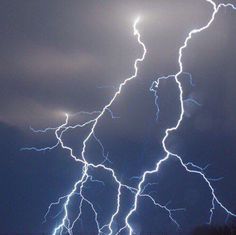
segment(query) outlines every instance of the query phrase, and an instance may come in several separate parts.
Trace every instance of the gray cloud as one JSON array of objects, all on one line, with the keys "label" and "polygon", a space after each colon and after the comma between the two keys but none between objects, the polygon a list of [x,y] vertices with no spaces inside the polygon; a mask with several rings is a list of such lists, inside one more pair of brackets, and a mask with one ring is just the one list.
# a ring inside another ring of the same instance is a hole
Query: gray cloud
[{"label": "gray cloud", "polygon": [[59,76],[68,75],[73,75],[78,73],[87,72],[91,68],[98,70],[101,65],[99,59],[92,55],[78,52],[68,53],[64,53],[54,48],[36,47],[31,47],[33,48],[28,48],[21,52],[17,59],[15,67],[32,77],[30,78],[34,79],[35,75],[47,75],[47,79],[50,79],[50,75],[61,75]]},{"label": "gray cloud", "polygon": [[[88,2],[76,1],[66,4],[62,1],[47,3],[46,1],[26,3],[21,3],[17,1],[5,2],[4,7],[6,13],[1,24],[3,33],[0,40],[1,44],[0,81],[1,90],[0,95],[0,102],[2,109],[1,120],[17,125],[26,125],[32,123],[43,123],[36,117],[44,115],[45,126],[47,123],[46,117],[50,120],[54,118],[53,113],[62,110],[73,112],[84,110],[100,109],[109,100],[115,89],[97,89],[103,86],[117,86],[123,79],[131,74],[134,59],[141,53],[141,49],[132,34],[132,23],[137,14],[141,15],[142,21],[139,26],[143,39],[147,45],[148,51],[146,60],[140,67],[140,79],[147,82],[146,87],[147,91],[149,85],[158,75],[176,71],[177,48],[181,44],[189,29],[206,21],[209,16],[210,6],[203,1],[177,1],[173,11],[173,3],[168,1],[94,1]],[[225,30],[224,34],[217,34],[218,40],[227,41],[226,36],[229,32],[224,25],[230,25],[220,15],[217,26]],[[135,90],[140,88],[142,84],[132,90],[129,86],[124,92],[124,103],[126,103],[128,94],[135,96]],[[189,53],[188,58],[195,59],[196,53]],[[212,40],[213,48],[217,47],[217,42]],[[204,41],[200,41],[200,47],[204,48]],[[206,51],[206,56],[210,61],[210,53]],[[47,10],[45,10],[44,4],[47,4]],[[189,68],[194,68],[192,63]]]}]

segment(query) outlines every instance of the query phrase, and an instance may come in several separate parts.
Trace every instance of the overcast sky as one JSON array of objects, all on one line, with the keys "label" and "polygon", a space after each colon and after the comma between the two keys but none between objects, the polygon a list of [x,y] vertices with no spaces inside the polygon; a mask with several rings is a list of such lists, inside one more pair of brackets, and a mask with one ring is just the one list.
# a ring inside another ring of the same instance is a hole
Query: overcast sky
[{"label": "overcast sky", "polygon": [[[35,134],[28,130],[30,126],[36,129],[61,125],[65,120],[64,113],[99,110],[109,101],[122,81],[133,73],[133,61],[142,54],[142,49],[133,34],[132,24],[137,16],[142,17],[138,27],[143,41],[147,49],[146,60],[140,64],[138,77],[127,85],[111,108],[117,119],[112,119],[108,114],[101,119],[96,132],[102,141],[112,163],[106,163],[115,169],[122,182],[135,186],[137,182],[130,180],[131,176],[139,176],[146,169],[152,168],[157,160],[163,156],[161,142],[166,128],[175,124],[179,114],[178,91],[173,80],[164,81],[160,84],[159,95],[160,114],[157,120],[153,93],[149,91],[152,82],[160,76],[177,73],[178,69],[178,51],[191,28],[204,26],[212,14],[212,6],[203,0],[161,0],[143,1],[139,0],[113,1],[99,0],[95,1],[71,0],[32,1],[2,0],[0,12],[0,136],[0,184],[1,190],[0,219],[0,233],[30,233],[51,232],[61,217],[53,218],[60,210],[60,206],[53,211],[47,223],[42,224],[43,218],[49,204],[69,192],[81,173],[81,166],[75,163],[68,157],[68,153],[58,148],[52,151],[36,152],[19,151],[21,147],[30,146],[40,147],[55,144],[54,133],[42,134]],[[208,178],[224,177],[221,181],[213,182],[218,198],[232,211],[236,210],[235,170],[236,166],[236,149],[234,141],[236,137],[235,77],[236,45],[236,11],[228,8],[220,10],[210,28],[194,37],[184,52],[184,71],[192,74],[194,86],[189,82],[188,75],[184,74],[180,77],[184,89],[185,109],[184,119],[179,130],[170,136],[168,143],[169,148],[182,156],[185,162],[191,161],[203,167],[210,164],[206,171]],[[135,226],[137,234],[187,234],[192,228],[208,221],[211,199],[209,190],[201,178],[195,175],[188,175],[175,160],[171,160],[162,167],[160,172],[149,179],[156,184],[151,189],[156,200],[164,204],[171,200],[171,207],[183,207],[187,210],[173,213],[182,228],[178,232],[164,211],[153,207],[149,201],[141,201],[132,222]],[[105,220],[114,207],[114,192],[111,180],[103,173],[95,172],[96,177],[101,177],[109,187],[90,186],[89,196],[98,195],[94,200],[101,211],[101,221]],[[76,153],[80,153],[83,136],[88,132],[78,130],[65,137],[66,143],[74,148]],[[77,229],[84,234],[94,234],[95,228],[91,220],[91,213],[88,208]],[[225,223],[226,214],[217,206],[213,220],[214,224],[220,225]],[[87,155],[90,161],[97,162],[97,146],[91,140]],[[122,211],[130,207],[131,196],[124,192]],[[194,99],[199,102],[200,106],[188,101]],[[117,226],[122,222],[119,216]],[[104,206],[104,198],[108,202]]]}]

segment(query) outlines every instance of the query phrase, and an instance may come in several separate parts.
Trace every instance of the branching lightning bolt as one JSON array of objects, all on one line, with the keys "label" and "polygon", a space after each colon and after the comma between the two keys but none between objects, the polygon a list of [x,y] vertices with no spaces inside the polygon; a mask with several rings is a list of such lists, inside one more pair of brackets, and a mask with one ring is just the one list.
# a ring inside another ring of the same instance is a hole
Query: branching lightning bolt
[{"label": "branching lightning bolt", "polygon": [[[116,173],[112,168],[105,166],[105,162],[109,160],[101,141],[97,136],[95,131],[98,123],[106,112],[113,118],[118,118],[111,112],[111,107],[115,100],[121,93],[124,86],[130,81],[136,78],[139,70],[138,64],[145,59],[147,51],[145,44],[142,42],[140,33],[137,28],[140,18],[136,19],[133,25],[133,31],[139,44],[143,50],[141,57],[137,58],[134,63],[134,71],[133,75],[125,79],[119,86],[109,103],[103,107],[102,111],[84,112],[77,113],[89,117],[84,122],[74,125],[69,125],[69,121],[70,115],[66,114],[66,118],[64,123],[56,128],[50,127],[43,130],[30,129],[36,133],[45,133],[49,131],[54,131],[57,141],[53,146],[42,148],[37,148],[33,147],[27,148],[22,148],[22,150],[30,150],[41,151],[54,149],[59,146],[68,151],[70,156],[77,162],[82,164],[83,168],[81,177],[75,183],[72,189],[68,194],[61,197],[55,202],[50,204],[44,218],[46,220],[52,207],[63,204],[62,209],[63,216],[60,222],[54,229],[52,233],[54,235],[62,234],[65,232],[72,235],[74,226],[78,220],[82,217],[84,204],[88,205],[93,212],[94,218],[97,228],[98,235],[109,235],[118,234],[125,230],[130,235],[134,234],[134,228],[130,225],[130,220],[132,216],[137,210],[139,199],[144,198],[151,200],[152,203],[165,211],[169,217],[171,221],[179,227],[179,223],[173,218],[172,212],[186,209],[182,208],[169,208],[169,201],[164,206],[158,202],[152,197],[150,192],[146,194],[146,189],[153,184],[145,182],[148,175],[155,174],[159,171],[162,164],[172,158],[176,158],[182,167],[189,173],[195,174],[199,175],[208,186],[212,196],[209,220],[208,222],[211,223],[216,203],[225,211],[227,215],[236,216],[236,215],[224,206],[218,198],[210,181],[214,181],[222,179],[207,178],[204,172],[208,166],[202,168],[191,162],[185,163],[181,157],[168,149],[166,142],[170,134],[178,129],[182,122],[184,114],[184,102],[189,101],[201,106],[201,104],[190,98],[184,99],[182,85],[179,77],[186,73],[189,77],[193,86],[191,74],[183,72],[183,64],[182,60],[184,51],[187,47],[189,42],[195,34],[200,33],[210,27],[221,7],[228,7],[236,10],[236,6],[232,4],[217,4],[211,0],[205,0],[213,6],[213,12],[208,22],[204,26],[190,31],[183,44],[179,49],[178,58],[178,63],[179,69],[176,74],[160,77],[151,84],[150,91],[154,92],[155,100],[155,104],[157,108],[157,119],[160,111],[158,104],[158,94],[157,90],[162,79],[174,79],[178,87],[179,92],[180,114],[175,126],[167,128],[164,136],[162,140],[162,144],[165,154],[161,160],[157,161],[154,169],[147,170],[140,176],[131,177],[139,181],[137,188],[124,184],[119,180]],[[95,206],[84,194],[85,185],[89,182],[91,182],[105,186],[104,182],[94,179],[88,170],[100,168],[110,174],[117,187],[116,202],[116,209],[105,224],[100,224],[99,220],[99,216]],[[75,155],[72,148],[65,145],[62,138],[64,133],[71,129],[86,127],[90,127],[90,131],[84,139],[82,145],[82,150],[80,156]],[[122,188],[128,189],[134,196],[133,204],[124,218],[124,225],[115,231],[113,224],[120,211],[121,203]],[[98,165],[87,161],[86,156],[86,152],[88,141],[93,138],[97,142],[101,149],[103,160]],[[80,199],[77,217],[72,219],[70,217],[69,206],[73,197],[77,197]]]},{"label": "branching lightning bolt", "polygon": [[[205,0],[213,6],[213,12],[210,19],[207,24],[200,28],[191,30],[185,40],[183,45],[179,49],[178,63],[179,67],[179,71],[174,75],[169,75],[165,77],[159,77],[156,82],[155,81],[157,88],[161,79],[167,79],[174,76],[175,81],[178,86],[179,90],[179,99],[181,110],[179,118],[176,125],[172,127],[166,129],[164,138],[162,140],[162,146],[166,154],[161,160],[157,162],[156,167],[152,170],[145,171],[140,182],[139,181],[138,190],[136,194],[133,207],[129,212],[126,217],[126,226],[128,227],[129,235],[133,235],[133,229],[129,222],[129,220],[132,215],[137,209],[138,199],[139,196],[142,191],[142,187],[145,181],[147,175],[153,174],[158,172],[163,162],[167,161],[170,157],[174,157],[178,159],[180,163],[187,172],[192,173],[199,174],[203,179],[209,187],[212,195],[212,206],[210,209],[210,214],[209,223],[211,223],[214,209],[215,209],[215,202],[228,214],[232,216],[236,216],[236,215],[229,210],[220,202],[215,193],[215,191],[209,179],[205,175],[202,168],[192,163],[185,163],[180,156],[176,154],[171,152],[166,145],[166,141],[170,134],[172,132],[176,131],[179,127],[183,119],[184,111],[184,106],[183,91],[181,83],[179,80],[179,76],[183,73],[183,61],[182,63],[183,53],[184,49],[186,49],[190,40],[191,40],[193,35],[201,32],[205,30],[210,27],[215,18],[215,16],[218,12],[221,7],[230,7],[236,10],[236,6],[232,4],[222,4],[216,5],[216,3],[211,0]],[[157,105],[157,96],[155,102]],[[193,166],[192,170],[189,166]]]}]

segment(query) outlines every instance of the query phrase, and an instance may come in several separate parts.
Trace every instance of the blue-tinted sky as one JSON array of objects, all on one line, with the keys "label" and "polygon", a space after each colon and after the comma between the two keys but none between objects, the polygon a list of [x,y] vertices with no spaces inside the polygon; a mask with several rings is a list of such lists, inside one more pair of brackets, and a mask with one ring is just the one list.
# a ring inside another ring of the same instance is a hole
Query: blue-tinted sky
[{"label": "blue-tinted sky", "polygon": [[[204,25],[209,19],[212,13],[211,6],[203,0],[103,1],[63,1],[59,0],[45,1],[8,1],[2,0],[0,12],[0,108],[0,198],[0,233],[50,233],[62,217],[53,218],[60,210],[60,206],[53,209],[46,223],[42,224],[48,205],[70,191],[74,183],[81,175],[81,165],[69,158],[68,152],[57,148],[51,151],[37,152],[20,151],[20,147],[31,146],[41,147],[53,145],[56,141],[53,133],[43,134],[32,133],[29,128],[31,126],[37,129],[61,125],[65,120],[64,112],[75,113],[82,110],[88,111],[99,110],[108,103],[120,83],[133,73],[133,62],[142,53],[142,49],[133,35],[132,24],[137,15],[142,16],[138,27],[148,51],[145,60],[140,66],[138,77],[127,85],[111,108],[117,119],[112,119],[108,114],[103,117],[97,126],[96,133],[102,142],[111,162],[106,164],[114,169],[122,182],[134,186],[138,184],[130,177],[141,175],[145,169],[151,169],[163,155],[161,142],[166,128],[175,124],[179,114],[178,90],[173,80],[164,81],[160,84],[159,95],[160,116],[157,121],[153,94],[149,90],[152,82],[160,76],[177,73],[178,69],[178,50],[192,28]],[[191,86],[187,75],[182,75],[180,79],[183,85],[185,99],[194,98],[201,106],[186,101],[184,118],[180,128],[168,140],[168,148],[181,155],[185,162],[191,161],[203,167],[210,164],[205,173],[210,178],[225,177],[221,180],[213,183],[218,198],[232,211],[236,210],[235,170],[236,164],[236,149],[234,141],[236,139],[235,76],[236,46],[235,42],[236,28],[236,12],[229,8],[220,10],[210,28],[194,37],[184,53],[184,71],[192,74],[194,86]],[[162,166],[159,173],[151,176],[148,180],[155,183],[150,189],[154,198],[163,204],[171,201],[170,207],[176,208],[183,207],[187,209],[172,214],[182,227],[179,231],[170,221],[166,213],[155,207],[147,200],[140,200],[137,212],[131,219],[138,234],[187,234],[192,228],[208,221],[211,204],[211,196],[206,184],[199,176],[187,174],[177,161],[171,160]],[[88,197],[94,201],[101,214],[100,218],[101,222],[107,219],[114,207],[114,183],[108,175],[98,171],[90,173],[96,178],[105,182],[105,186],[97,184],[88,185]],[[84,215],[74,231],[80,234],[97,234],[90,209],[85,207]],[[65,142],[79,154],[82,146],[82,140],[88,129],[75,131],[65,136]],[[90,161],[95,162],[101,159],[100,150],[96,143],[90,141],[87,156]],[[214,224],[220,225],[225,223],[226,214],[217,206],[213,219]],[[125,213],[130,206],[133,199],[129,193],[124,191],[122,201],[122,212]],[[122,214],[117,219],[117,226],[122,223]],[[76,210],[76,202],[72,206]]]}]

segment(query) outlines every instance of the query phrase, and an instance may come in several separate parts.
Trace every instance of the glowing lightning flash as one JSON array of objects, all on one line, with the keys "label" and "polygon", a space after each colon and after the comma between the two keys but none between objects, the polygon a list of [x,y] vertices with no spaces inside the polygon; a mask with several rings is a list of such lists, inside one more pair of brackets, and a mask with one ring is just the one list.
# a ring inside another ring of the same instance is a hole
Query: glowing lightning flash
[{"label": "glowing lightning flash", "polygon": [[[142,187],[145,181],[147,175],[157,173],[162,163],[168,160],[170,156],[176,157],[187,172],[191,173],[195,173],[200,175],[208,185],[212,195],[212,207],[210,210],[210,214],[209,223],[211,223],[212,218],[215,207],[215,201],[222,208],[224,209],[226,213],[232,216],[236,216],[236,215],[227,209],[219,200],[215,194],[215,191],[211,184],[209,178],[208,180],[201,168],[192,163],[184,163],[181,157],[176,154],[171,152],[166,145],[166,141],[170,133],[178,129],[183,119],[184,111],[184,106],[183,91],[181,83],[178,78],[183,72],[183,65],[182,60],[183,54],[183,50],[187,48],[188,43],[191,39],[193,35],[201,32],[208,28],[211,25],[215,18],[215,16],[221,7],[230,7],[236,10],[236,6],[232,4],[224,4],[222,3],[217,6],[212,0],[205,0],[213,6],[213,12],[210,19],[206,25],[200,28],[191,30],[184,42],[183,46],[179,47],[179,55],[178,60],[179,70],[174,76],[175,81],[178,86],[179,90],[179,101],[181,106],[181,110],[179,118],[176,125],[173,127],[165,129],[165,135],[162,141],[162,146],[166,154],[164,158],[157,162],[155,169],[151,170],[145,171],[138,186],[138,190],[136,194],[133,207],[129,212],[126,217],[126,225],[129,231],[129,235],[133,235],[133,229],[129,223],[129,220],[132,214],[136,211],[138,202],[138,198],[142,190]],[[158,78],[156,83],[158,88],[159,83],[162,78],[167,79],[173,75],[169,75],[169,76]],[[191,170],[188,165],[194,166],[196,168]],[[157,100],[157,96],[155,100]]]},{"label": "glowing lightning flash", "polygon": [[[138,63],[144,60],[147,51],[145,46],[141,39],[140,33],[137,29],[137,25],[140,19],[138,17],[133,24],[134,35],[137,37],[138,43],[143,47],[143,53],[141,57],[135,60],[134,67],[134,74],[130,77],[124,80],[119,86],[118,90],[110,101],[94,119],[89,119],[89,121],[73,126],[68,126],[68,120],[70,116],[66,115],[66,122],[62,125],[55,129],[55,134],[58,141],[57,144],[51,147],[47,147],[46,149],[51,149],[55,147],[59,144],[62,148],[67,150],[70,152],[70,156],[76,161],[83,163],[83,173],[80,179],[75,183],[72,191],[67,195],[59,198],[57,202],[50,205],[46,215],[48,214],[51,207],[55,205],[59,204],[62,199],[67,198],[63,206],[64,208],[64,216],[60,224],[53,230],[53,235],[60,233],[61,234],[65,228],[70,234],[76,221],[80,218],[82,213],[82,209],[83,203],[87,203],[93,209],[95,221],[97,225],[98,234],[102,234],[104,229],[108,227],[109,233],[107,234],[113,234],[112,226],[115,216],[119,213],[120,204],[121,188],[124,187],[128,189],[133,193],[137,191],[137,190],[131,187],[122,184],[117,178],[113,169],[107,167],[101,163],[97,165],[87,162],[85,155],[88,140],[93,136],[104,150],[101,142],[95,136],[95,129],[99,120],[105,113],[107,111],[111,113],[110,107],[119,94],[121,93],[122,89],[126,84],[128,82],[136,77],[138,72]],[[89,167],[97,168],[101,168],[111,173],[111,174],[118,186],[117,193],[117,204],[116,209],[107,224],[100,226],[97,217],[97,213],[93,205],[89,200],[84,197],[83,193],[83,189],[84,185],[90,177],[88,173]],[[63,133],[69,129],[80,127],[83,127],[92,123],[92,127],[89,133],[83,142],[83,146],[80,159],[73,154],[73,149],[63,144],[62,137]],[[79,196],[81,197],[80,208],[79,214],[75,220],[71,222],[68,217],[68,207],[70,200],[77,192],[78,187],[79,189]],[[32,130],[36,132],[45,132],[54,128],[48,128],[44,130]],[[36,150],[40,151],[45,149],[28,148],[24,148],[24,150]],[[144,197],[150,196],[145,194]]]},{"label": "glowing lightning flash", "polygon": [[[126,79],[119,85],[118,89],[108,104],[104,106],[101,111],[87,112],[80,112],[89,117],[86,121],[73,126],[69,125],[69,115],[66,113],[66,120],[61,126],[54,128],[49,127],[44,130],[36,130],[31,127],[31,131],[43,133],[53,130],[57,139],[57,143],[51,147],[41,148],[24,148],[21,150],[33,150],[40,151],[49,150],[60,146],[69,152],[70,156],[77,162],[81,163],[83,167],[82,174],[80,178],[74,185],[72,189],[68,194],[61,197],[55,202],[50,204],[45,215],[45,221],[52,207],[63,203],[63,210],[59,213],[63,213],[63,217],[58,225],[54,229],[52,233],[54,235],[62,234],[66,232],[71,235],[75,224],[81,218],[84,204],[88,205],[93,212],[98,234],[112,235],[114,234],[118,235],[122,231],[126,229],[129,235],[134,234],[134,230],[130,224],[130,219],[133,214],[137,210],[139,198],[143,198],[150,199],[154,205],[164,210],[167,214],[172,222],[179,226],[178,222],[172,216],[172,211],[184,210],[184,208],[177,208],[171,209],[167,207],[169,203],[162,205],[154,200],[150,194],[145,193],[146,188],[152,184],[145,182],[147,176],[158,172],[162,164],[172,157],[176,158],[184,169],[189,173],[198,174],[208,186],[212,196],[212,206],[210,210],[209,224],[211,222],[216,202],[228,215],[235,216],[236,215],[229,210],[220,202],[210,181],[219,179],[210,179],[205,176],[204,171],[207,167],[202,168],[191,162],[185,163],[180,156],[170,151],[166,144],[167,139],[171,133],[178,129],[183,119],[184,111],[184,103],[183,92],[182,86],[179,79],[180,75],[184,74],[182,58],[183,52],[187,47],[189,42],[192,38],[192,36],[205,30],[211,25],[215,18],[215,16],[221,7],[230,7],[236,10],[236,6],[232,4],[226,4],[220,3],[218,5],[211,0],[205,0],[213,6],[213,12],[209,21],[203,27],[191,30],[185,40],[183,45],[179,49],[178,60],[179,70],[176,74],[160,77],[150,86],[150,91],[154,92],[155,98],[155,104],[157,108],[157,118],[159,112],[157,91],[156,91],[162,79],[174,79],[178,87],[179,92],[180,114],[175,126],[166,129],[164,137],[162,140],[162,146],[165,152],[165,156],[157,162],[154,169],[147,170],[140,176],[134,178],[139,180],[137,188],[124,184],[118,179],[114,170],[104,165],[105,161],[109,160],[105,154],[103,144],[96,135],[95,130],[99,121],[103,117],[106,112],[111,115],[112,118],[116,118],[113,114],[110,108],[121,92],[123,87],[130,81],[136,78],[138,71],[138,64],[144,60],[147,50],[141,39],[141,36],[137,28],[140,18],[136,19],[133,25],[133,31],[139,44],[143,50],[141,57],[136,59],[134,63],[134,71],[133,75]],[[98,213],[93,203],[84,196],[84,188],[87,182],[91,182],[104,184],[104,182],[95,179],[88,173],[91,168],[95,169],[99,168],[109,173],[117,186],[116,202],[116,206],[115,210],[106,223],[101,225],[98,219]],[[70,129],[81,128],[86,126],[90,126],[90,131],[83,141],[83,146],[80,156],[76,156],[73,152],[73,149],[65,145],[62,139],[63,134]],[[113,231],[113,225],[115,217],[119,214],[120,209],[121,191],[122,187],[128,189],[134,196],[133,205],[124,218],[125,222],[124,226],[117,231]],[[100,164],[94,164],[87,161],[85,155],[88,142],[92,137],[101,148],[102,155],[104,159]],[[69,203],[74,196],[80,197],[79,207],[79,211],[75,219],[70,219]],[[192,99],[188,100],[200,106],[198,102]],[[192,78],[190,74],[190,79],[192,85]]]}]

